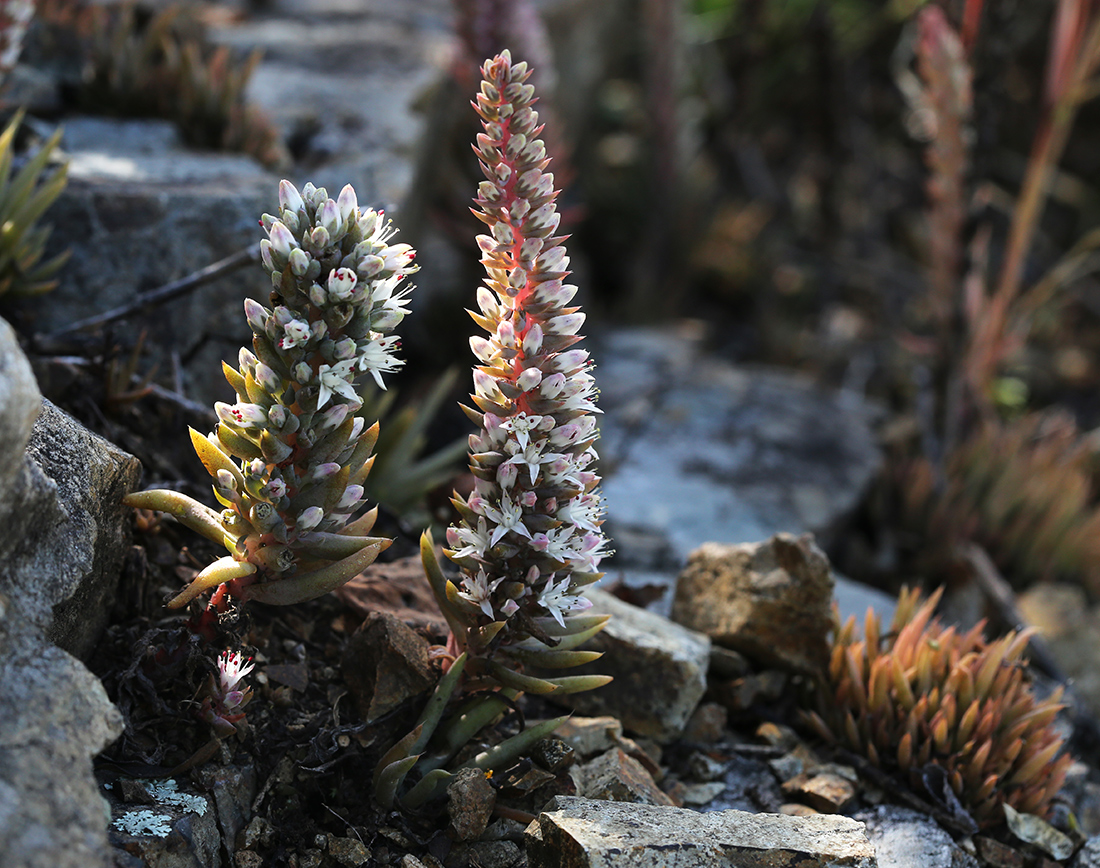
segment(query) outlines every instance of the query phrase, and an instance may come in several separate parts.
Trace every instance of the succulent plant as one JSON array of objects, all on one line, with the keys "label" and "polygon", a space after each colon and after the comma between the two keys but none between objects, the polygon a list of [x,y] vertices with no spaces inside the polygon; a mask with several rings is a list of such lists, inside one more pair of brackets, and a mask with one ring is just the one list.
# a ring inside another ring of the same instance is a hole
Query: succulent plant
[{"label": "succulent plant", "polygon": [[940,766],[953,793],[979,826],[992,826],[1004,820],[1003,804],[1025,813],[1044,815],[1063,781],[1072,758],[1060,753],[1064,742],[1052,724],[1060,708],[1060,689],[1048,699],[1038,700],[1028,682],[1026,665],[1021,659],[1031,631],[1014,632],[990,643],[982,637],[983,622],[964,634],[932,617],[942,589],[922,602],[918,590],[903,590],[890,631],[884,634],[875,613],[868,611],[863,639],[857,639],[855,617],[835,631],[825,686],[819,690],[817,712],[807,712],[808,721],[828,741],[841,743],[884,769],[901,771],[919,791],[928,766]]},{"label": "succulent plant", "polygon": [[53,277],[68,258],[68,251],[41,263],[51,227],[37,225],[37,221],[59,196],[67,183],[67,163],[55,169],[49,176],[42,177],[61,137],[61,130],[56,131],[13,176],[14,140],[23,118],[23,111],[19,110],[0,135],[0,296],[9,293],[13,296],[30,296],[42,294],[54,288],[57,284]]},{"label": "succulent plant", "polygon": [[220,602],[226,593],[276,604],[290,604],[315,597],[341,585],[371,563],[391,540],[369,536],[377,509],[351,521],[363,500],[363,483],[371,468],[378,426],[365,423],[356,379],[368,372],[381,387],[382,375],[404,364],[392,355],[399,339],[389,333],[404,319],[410,287],[401,287],[405,276],[416,270],[413,250],[406,244],[390,244],[394,227],[373,209],[360,210],[350,184],[333,201],[324,189],[307,184],[301,193],[287,181],[281,182],[279,217],[265,214],[261,221],[270,238],[261,241],[261,259],[272,280],[271,309],[246,299],[245,314],[254,334],[251,349],[240,350],[238,370],[223,362],[224,374],[238,396],[235,404],[216,403],[217,430],[207,435],[191,429],[192,441],[202,463],[215,479],[214,494],[224,509],[220,513],[184,495],[166,489],[130,494],[124,501],[131,506],[168,512],[190,528],[225,546],[229,554],[205,568],[169,605],[178,608],[207,590],[221,585],[214,600]]},{"label": "succulent plant", "polygon": [[247,662],[238,652],[225,651],[217,658],[218,676],[209,675],[203,689],[205,695],[199,713],[200,718],[212,727],[216,738],[223,739],[241,730],[246,717],[244,709],[253,696],[252,688],[243,686],[243,679],[255,668],[250,658]]},{"label": "succulent plant", "polygon": [[124,4],[118,10],[95,6],[77,20],[88,49],[78,97],[84,108],[116,114],[161,117],[175,121],[184,140],[195,146],[248,153],[267,166],[283,165],[288,159],[277,130],[262,112],[245,101],[245,89],[263,53],[257,50],[238,63],[227,46],[209,47],[197,22],[187,20],[185,5],[170,5],[146,21],[133,4]]},{"label": "succulent plant", "polygon": [[[451,629],[450,650],[457,656],[416,729],[380,761],[374,780],[381,803],[391,805],[405,776],[418,764],[423,777],[400,801],[412,807],[437,793],[450,773],[442,768],[467,740],[506,708],[518,693],[568,693],[596,688],[610,679],[599,675],[540,677],[523,671],[528,665],[552,670],[597,660],[600,654],[575,649],[604,626],[608,617],[579,614],[592,605],[581,592],[602,575],[596,569],[606,550],[595,462],[595,388],[586,351],[575,348],[585,316],[569,303],[578,289],[566,283],[569,261],[559,236],[553,176],[545,172],[548,163],[526,63],[515,63],[507,50],[482,65],[483,82],[475,106],[485,126],[475,148],[487,179],[480,186],[476,214],[491,230],[477,239],[489,277],[476,295],[480,312],[470,315],[490,335],[470,339],[478,363],[473,372],[475,408],[463,408],[481,430],[470,437],[470,468],[476,480],[473,495],[452,499],[462,519],[447,531],[447,554],[462,573],[457,583],[445,576],[428,533],[421,538],[421,554],[431,587]],[[471,761],[477,768],[494,769],[558,724],[548,720]],[[434,745],[429,741],[452,694],[461,687],[487,688],[444,725]]]},{"label": "succulent plant", "polygon": [[929,460],[912,461],[902,472],[904,522],[929,542],[923,552],[924,563],[939,567],[954,560],[959,543],[972,540],[985,548],[1014,584],[1059,578],[1080,581],[1093,591],[1100,590],[1100,511],[1094,503],[1093,449],[1068,413],[1030,413],[1009,422],[986,421],[950,453],[941,484]]}]

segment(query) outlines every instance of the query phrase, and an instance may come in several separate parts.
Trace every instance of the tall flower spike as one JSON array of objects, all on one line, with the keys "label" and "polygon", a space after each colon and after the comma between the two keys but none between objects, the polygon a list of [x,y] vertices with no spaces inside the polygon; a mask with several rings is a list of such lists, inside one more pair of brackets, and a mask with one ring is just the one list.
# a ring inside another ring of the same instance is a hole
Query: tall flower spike
[{"label": "tall flower spike", "polygon": [[128,505],[166,511],[193,529],[226,547],[229,554],[207,567],[168,605],[179,608],[208,589],[223,585],[214,600],[228,593],[269,603],[288,604],[310,599],[338,587],[371,563],[391,540],[369,536],[376,510],[348,523],[362,503],[363,482],[369,472],[378,429],[355,415],[362,405],[357,385],[367,374],[382,386],[382,376],[404,364],[393,355],[398,339],[389,333],[403,320],[410,288],[401,282],[416,269],[409,245],[388,243],[395,229],[372,209],[360,209],[350,184],[335,201],[309,183],[300,193],[288,180],[280,184],[278,217],[265,214],[261,221],[269,237],[261,242],[261,258],[273,285],[269,308],[247,299],[244,312],[253,332],[252,351],[241,349],[238,370],[224,363],[224,374],[237,395],[236,403],[215,405],[220,424],[208,436],[192,429],[192,440],[201,461],[216,481],[213,492],[223,508],[221,514],[175,491],[138,492],[124,499]]},{"label": "tall flower spike", "polygon": [[576,349],[585,315],[569,302],[577,288],[567,284],[569,259],[557,230],[556,192],[550,173],[526,63],[514,63],[506,50],[482,66],[483,81],[475,105],[485,127],[474,148],[487,180],[480,184],[475,213],[489,231],[477,239],[487,276],[473,320],[489,334],[471,343],[480,363],[474,367],[474,408],[463,407],[482,430],[471,438],[471,469],[477,480],[474,495],[454,500],[462,520],[447,531],[448,555],[464,574],[458,582],[437,583],[436,592],[455,630],[456,646],[468,654],[467,675],[488,675],[505,687],[542,692],[588,689],[606,680],[595,676],[572,679],[538,679],[518,673],[524,663],[557,668],[591,660],[591,653],[570,650],[605,620],[576,614],[591,606],[582,589],[600,577],[596,567],[606,551],[598,477],[590,467],[596,456],[595,389],[587,353]]},{"label": "tall flower spike", "polygon": [[[543,694],[580,692],[608,683],[606,676],[539,677],[523,671],[525,664],[545,669],[572,667],[598,659],[600,653],[575,650],[605,625],[608,616],[577,614],[590,606],[581,589],[601,577],[596,568],[605,551],[597,476],[589,467],[595,456],[594,386],[585,352],[572,350],[583,316],[567,303],[577,289],[566,284],[568,262],[557,227],[553,178],[549,174],[526,64],[513,64],[507,50],[482,66],[484,80],[475,105],[486,127],[475,148],[487,179],[479,188],[477,215],[491,232],[477,239],[489,277],[477,295],[480,312],[471,315],[489,336],[470,341],[475,357],[473,407],[462,407],[482,430],[470,437],[470,467],[477,480],[473,495],[453,499],[462,521],[447,530],[448,555],[463,573],[457,584],[444,574],[427,531],[420,540],[426,576],[451,630],[455,658],[413,730],[382,756],[374,775],[375,798],[388,810],[396,801],[411,809],[440,794],[452,774],[444,768],[478,731],[508,709],[520,691]],[[487,770],[504,768],[559,725],[563,717],[538,724],[475,756],[464,765]],[[497,690],[481,691],[449,719],[443,717],[450,700],[464,681]],[[420,780],[401,796],[401,787],[409,773]]]}]

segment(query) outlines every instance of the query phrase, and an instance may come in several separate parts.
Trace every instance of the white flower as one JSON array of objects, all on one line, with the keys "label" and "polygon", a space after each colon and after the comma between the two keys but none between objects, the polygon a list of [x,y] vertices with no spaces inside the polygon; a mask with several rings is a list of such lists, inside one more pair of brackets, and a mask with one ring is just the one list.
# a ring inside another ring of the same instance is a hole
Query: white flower
[{"label": "white flower", "polygon": [[[456,549],[451,556],[455,559],[459,559],[471,556],[481,558],[491,546],[489,534],[485,518],[479,516],[476,529],[465,526],[448,528],[447,535],[449,545]],[[458,543],[464,543],[463,548],[457,548]]]},{"label": "white flower", "polygon": [[578,553],[569,545],[575,540],[575,531],[573,527],[566,525],[562,527],[551,529],[545,533],[536,534],[532,539],[531,547],[546,554],[550,557],[563,563],[577,557]]},{"label": "white flower", "polygon": [[332,365],[322,364],[318,370],[318,376],[320,383],[320,389],[317,406],[318,410],[323,407],[334,393],[339,395],[349,401],[357,402],[359,397],[351,381],[354,374],[352,369],[354,362],[350,360],[345,360]]},{"label": "white flower", "polygon": [[241,403],[230,405],[218,401],[214,406],[215,412],[223,422],[243,428],[253,428],[266,427],[268,423],[267,413],[263,407],[257,404]]},{"label": "white flower", "polygon": [[559,509],[556,516],[559,520],[571,523],[587,531],[598,532],[599,527],[596,523],[601,513],[601,502],[599,496],[592,494],[582,494],[572,499]]},{"label": "white flower", "polygon": [[327,285],[328,297],[335,302],[345,301],[352,296],[358,283],[358,277],[355,271],[349,268],[337,268],[328,277]]},{"label": "white flower", "polygon": [[311,328],[308,322],[298,319],[291,319],[284,327],[284,336],[279,342],[280,349],[287,350],[305,343],[309,340],[312,334]]},{"label": "white flower", "polygon": [[507,443],[505,447],[513,456],[504,463],[522,465],[529,469],[531,484],[535,484],[542,465],[554,462],[566,456],[555,453],[542,453],[547,443],[546,439],[530,443],[520,452],[517,446],[512,442]]},{"label": "white flower", "polygon": [[390,373],[404,365],[404,361],[393,356],[390,351],[399,344],[399,338],[395,336],[384,337],[377,333],[372,332],[370,341],[360,347],[357,362],[359,370],[370,372],[379,387],[385,391],[386,387],[382,379],[382,373]]},{"label": "white flower", "polygon": [[531,534],[522,521],[523,514],[521,506],[506,496],[501,497],[501,505],[499,511],[487,502],[483,506],[485,516],[496,525],[490,539],[490,546],[496,545],[507,531],[512,531],[530,540]]},{"label": "white flower", "polygon": [[311,530],[319,525],[325,516],[322,507],[314,506],[306,509],[299,515],[296,524],[296,530],[303,533]]},{"label": "white flower", "polygon": [[247,666],[243,657],[237,652],[224,651],[220,656],[218,662],[220,687],[223,696],[237,689],[239,682],[255,668],[250,657]]},{"label": "white flower", "polygon": [[538,599],[539,604],[544,607],[559,624],[564,627],[563,612],[576,611],[587,609],[592,605],[590,601],[581,595],[569,593],[569,577],[564,575],[556,586],[551,575]]},{"label": "white flower", "polygon": [[543,415],[531,415],[521,412],[500,423],[500,427],[504,430],[514,433],[521,449],[526,449],[528,445],[529,435],[532,430],[536,429],[543,420]]},{"label": "white flower", "polygon": [[499,578],[490,583],[484,569],[480,569],[475,577],[463,579],[458,595],[462,598],[480,607],[487,617],[493,619],[494,615],[491,602],[491,594],[503,579]]},{"label": "white flower", "polygon": [[602,558],[608,554],[605,547],[608,542],[607,538],[599,533],[587,533],[584,537],[580,547],[575,556],[574,566],[584,572],[594,572]]}]

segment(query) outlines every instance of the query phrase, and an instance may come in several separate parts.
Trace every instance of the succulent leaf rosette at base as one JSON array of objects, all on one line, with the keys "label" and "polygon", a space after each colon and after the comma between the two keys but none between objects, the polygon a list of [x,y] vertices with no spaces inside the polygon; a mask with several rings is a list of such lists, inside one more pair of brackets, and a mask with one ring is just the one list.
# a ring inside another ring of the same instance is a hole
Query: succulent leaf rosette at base
[{"label": "succulent leaf rosette at base", "polygon": [[[583,588],[599,579],[598,564],[608,554],[595,464],[597,439],[595,387],[587,351],[576,347],[585,316],[570,303],[578,288],[567,283],[569,261],[560,235],[553,176],[545,171],[548,163],[526,63],[514,63],[507,50],[482,66],[483,81],[475,105],[485,127],[474,148],[487,180],[480,184],[475,213],[489,230],[477,239],[487,275],[471,317],[489,334],[470,338],[475,357],[473,407],[462,408],[481,429],[470,437],[470,468],[476,482],[472,495],[452,499],[461,519],[447,530],[447,555],[461,573],[456,582],[445,575],[428,533],[421,538],[421,555],[430,585],[451,630],[449,649],[454,659],[415,729],[384,755],[375,772],[375,793],[381,805],[415,807],[439,795],[453,772],[443,768],[478,731],[510,707],[519,693],[572,693],[599,687],[611,679],[597,675],[551,676],[542,672],[589,663],[602,655],[577,647],[604,627],[608,616],[589,614]],[[562,718],[541,722],[472,758],[465,766],[489,770],[504,767],[560,723]],[[451,696],[478,690],[449,718],[444,717]],[[402,781],[415,769],[421,779],[399,797]]]},{"label": "succulent leaf rosette at base", "polygon": [[269,308],[247,299],[244,312],[253,332],[252,349],[241,348],[238,369],[223,362],[223,371],[238,400],[214,405],[220,422],[212,433],[190,432],[198,456],[214,480],[214,493],[223,510],[218,512],[174,490],[141,491],[125,498],[127,505],[167,512],[192,529],[225,547],[229,554],[206,567],[169,605],[177,608],[215,587],[214,604],[228,594],[269,603],[290,604],[310,599],[338,587],[370,564],[391,540],[370,536],[377,510],[353,519],[363,503],[363,484],[369,472],[378,428],[355,414],[363,406],[355,383],[368,375],[384,388],[382,376],[404,364],[393,355],[399,340],[391,333],[404,317],[411,287],[402,281],[416,269],[412,247],[389,242],[395,230],[379,211],[359,208],[355,191],[347,185],[336,199],[308,183],[301,192],[286,180],[279,187],[280,215],[264,215],[261,222],[268,235],[260,244],[261,260],[273,283]]}]

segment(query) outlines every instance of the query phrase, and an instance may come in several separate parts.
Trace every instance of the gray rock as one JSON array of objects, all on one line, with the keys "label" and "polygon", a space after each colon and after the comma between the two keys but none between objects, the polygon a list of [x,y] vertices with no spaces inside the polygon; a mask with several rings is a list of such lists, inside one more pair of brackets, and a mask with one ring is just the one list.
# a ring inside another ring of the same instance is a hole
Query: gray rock
[{"label": "gray rock", "polygon": [[[0,523],[0,864],[36,868],[82,868],[109,864],[106,835],[107,810],[91,772],[91,758],[121,733],[122,718],[107,698],[100,682],[75,658],[48,641],[52,635],[75,651],[87,651],[106,615],[104,611],[126,549],[119,497],[135,483],[139,470],[136,460],[91,434],[47,402],[43,405],[11,329],[0,319],[0,432]],[[78,629],[76,614],[80,605],[89,629]]]},{"label": "gray rock", "polygon": [[198,776],[202,786],[212,797],[216,820],[222,843],[230,859],[234,858],[238,836],[249,822],[252,804],[256,794],[257,784],[255,768],[251,766],[211,766],[207,765],[198,770]]},{"label": "gray rock", "polygon": [[[257,222],[262,213],[277,208],[277,180],[247,156],[194,151],[180,146],[174,127],[166,122],[78,118],[67,122],[64,143],[71,159],[69,184],[51,210],[52,244],[73,253],[48,304],[36,308],[38,330],[50,333],[133,300],[138,294],[167,284],[257,243],[264,236]],[[146,355],[138,369],[143,373],[157,363],[161,372],[174,371],[171,351],[189,359],[180,372],[186,392],[201,404],[231,398],[231,391],[221,375],[221,359],[236,360],[239,347],[249,343],[251,334],[243,315],[243,300],[248,294],[265,302],[271,286],[258,262],[127,321],[133,334],[147,328]]]},{"label": "gray rock", "polygon": [[556,797],[526,830],[529,868],[612,868],[616,866],[678,868],[753,866],[759,868],[846,866],[875,868],[875,854],[861,823],[841,816],[795,817],[730,811],[702,813],[676,808],[591,801],[571,797]]},{"label": "gray rock", "polygon": [[715,643],[733,649],[769,665],[780,666],[808,674],[816,673],[828,654],[827,635],[832,626],[831,608],[833,583],[829,561],[808,535],[798,538],[788,534],[778,534],[764,542],[733,545],[707,543],[692,553],[677,582],[671,615],[674,621],[710,636]]},{"label": "gray rock", "polygon": [[611,683],[596,690],[564,696],[555,700],[587,716],[609,715],[620,720],[626,729],[661,742],[671,741],[679,735],[705,692],[711,642],[706,636],[676,624],[658,615],[628,604],[598,589],[592,589],[587,593],[593,604],[592,613],[610,613],[612,617],[606,628],[585,644],[584,649],[606,652],[599,661],[569,670],[571,674],[599,673],[614,676]]},{"label": "gray rock", "polygon": [[[679,561],[704,542],[740,543],[760,540],[779,532],[827,534],[838,527],[859,501],[882,461],[872,426],[881,411],[854,393],[827,391],[794,374],[772,370],[741,368],[705,354],[697,341],[666,331],[638,328],[611,332],[592,352],[598,364],[595,374],[601,393],[601,457],[605,468],[604,491],[608,508],[608,530],[614,538],[620,528],[668,542]],[[631,551],[622,550],[625,565],[652,569],[655,564],[630,562]]]},{"label": "gray rock", "polygon": [[657,785],[650,774],[640,762],[616,747],[582,766],[576,767],[573,771],[574,778],[577,782],[578,794],[589,799],[671,806],[673,802]]},{"label": "gray rock", "polygon": [[855,818],[866,825],[867,835],[875,849],[879,868],[977,868],[977,860],[957,846],[951,836],[928,815],[903,807],[883,805],[871,810],[856,814]]},{"label": "gray rock", "polygon": [[1070,863],[1071,868],[1100,868],[1100,836],[1095,836],[1088,839]]}]

